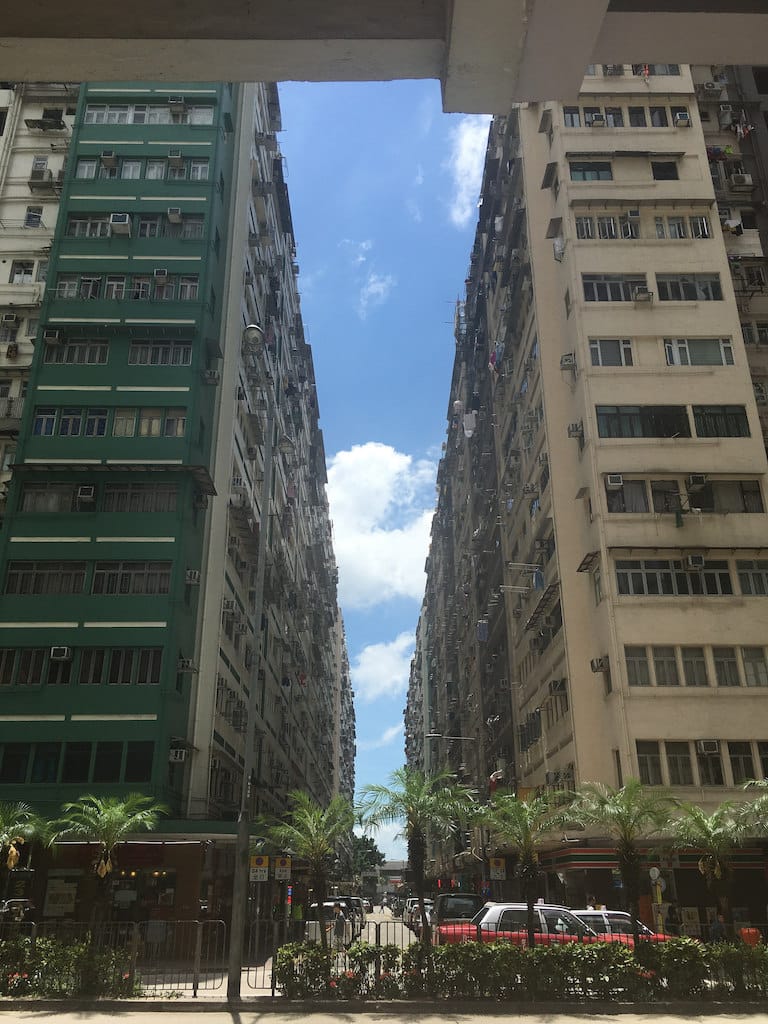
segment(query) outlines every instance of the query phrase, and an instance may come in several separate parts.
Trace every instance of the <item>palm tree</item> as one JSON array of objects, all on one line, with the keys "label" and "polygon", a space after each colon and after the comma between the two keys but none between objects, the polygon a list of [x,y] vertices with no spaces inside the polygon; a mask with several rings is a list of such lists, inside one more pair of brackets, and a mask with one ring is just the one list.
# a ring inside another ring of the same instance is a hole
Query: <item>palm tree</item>
[{"label": "palm tree", "polygon": [[268,824],[265,829],[265,836],[272,845],[307,862],[317,907],[321,946],[327,948],[327,938],[323,916],[327,890],[328,872],[339,843],[350,835],[355,820],[350,802],[340,796],[335,796],[325,809],[304,791],[294,790],[288,796],[291,807],[285,819]]},{"label": "palm tree", "polygon": [[755,826],[753,804],[724,801],[710,815],[699,806],[691,804],[682,805],[682,814],[671,824],[672,844],[675,849],[692,849],[700,852],[698,867],[709,889],[716,898],[718,909],[730,920],[730,895],[732,876],[732,857],[734,850],[755,836],[757,830]]},{"label": "palm tree", "polygon": [[615,844],[619,869],[632,921],[635,945],[640,937],[638,928],[641,858],[638,846],[640,841],[662,834],[669,826],[676,801],[667,791],[659,787],[647,788],[637,778],[629,778],[622,787],[615,789],[601,783],[585,783],[580,787],[567,811],[567,817],[572,823],[595,829],[611,837]]},{"label": "palm tree", "polygon": [[0,871],[5,871],[5,880],[3,886],[3,898],[7,899],[13,872],[20,860],[23,846],[36,840],[47,840],[50,830],[47,822],[40,818],[28,804],[22,802],[14,803],[0,802]]},{"label": "palm tree", "polygon": [[446,838],[477,818],[478,809],[468,788],[458,783],[450,772],[444,771],[431,775],[404,766],[395,770],[390,777],[390,785],[370,784],[363,791],[359,810],[367,828],[375,829],[387,824],[402,824],[402,834],[407,841],[408,856],[422,924],[421,935],[423,942],[428,945],[431,941],[431,931],[424,904],[425,893],[427,841],[430,835],[435,833]]},{"label": "palm tree", "polygon": [[[157,826],[160,816],[168,810],[162,805],[153,803],[150,797],[135,792],[124,797],[101,797],[90,794],[83,795],[77,801],[65,803],[62,808],[62,819],[54,824],[53,842],[65,839],[76,839],[86,843],[95,843],[98,847],[93,869],[99,880],[103,917],[107,917],[109,913],[109,876],[117,862],[117,846],[134,833],[154,830]],[[95,919],[96,907],[95,903],[91,921]]]},{"label": "palm tree", "polygon": [[518,855],[516,870],[527,906],[527,940],[530,947],[534,946],[534,904],[537,897],[537,885],[539,878],[539,852],[544,844],[545,837],[555,829],[562,828],[565,821],[561,807],[555,806],[560,794],[548,794],[522,799],[511,793],[497,792],[484,812],[483,819],[491,834],[491,841],[500,846],[512,848]]}]

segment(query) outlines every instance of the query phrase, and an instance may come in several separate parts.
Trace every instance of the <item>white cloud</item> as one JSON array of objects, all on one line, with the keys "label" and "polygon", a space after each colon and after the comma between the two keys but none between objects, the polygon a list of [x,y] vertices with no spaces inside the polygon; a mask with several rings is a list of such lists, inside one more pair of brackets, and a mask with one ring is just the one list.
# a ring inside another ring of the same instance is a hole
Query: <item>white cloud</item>
[{"label": "white cloud", "polygon": [[401,722],[385,729],[379,737],[371,740],[358,740],[357,745],[358,751],[365,751],[384,748],[392,744],[396,739],[402,735],[405,725]]},{"label": "white cloud", "polygon": [[366,262],[368,254],[373,247],[373,240],[367,239],[359,242],[349,238],[345,238],[338,243],[339,247],[348,252],[352,266],[359,266]]},{"label": "white cloud", "polygon": [[428,549],[434,499],[433,490],[437,463],[427,459],[416,459],[379,442],[368,442],[337,453],[330,459],[328,469],[328,496],[334,527],[334,547],[339,567],[341,607],[367,608],[401,596],[421,602],[425,586],[424,564]]},{"label": "white cloud", "polygon": [[446,165],[453,179],[453,194],[449,207],[450,220],[457,227],[466,227],[475,215],[487,142],[490,118],[486,115],[465,115],[451,131],[451,149]]},{"label": "white cloud", "polygon": [[387,299],[392,289],[396,284],[396,278],[389,274],[380,274],[372,270],[368,275],[359,293],[358,312],[360,319],[366,319],[369,307],[382,305]]},{"label": "white cloud", "polygon": [[[351,679],[357,698],[367,702],[371,702],[381,697],[396,697],[407,690],[411,661],[415,644],[415,634],[408,632],[402,632],[392,641],[367,645],[355,656],[350,667]],[[386,744],[379,743],[375,745],[382,746]]]}]

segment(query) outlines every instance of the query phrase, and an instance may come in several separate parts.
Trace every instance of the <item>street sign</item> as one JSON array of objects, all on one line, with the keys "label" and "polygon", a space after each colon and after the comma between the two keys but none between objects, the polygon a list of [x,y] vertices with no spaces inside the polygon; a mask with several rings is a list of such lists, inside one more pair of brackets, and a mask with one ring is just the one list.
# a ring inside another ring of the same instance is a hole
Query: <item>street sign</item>
[{"label": "street sign", "polygon": [[268,881],[269,871],[269,857],[261,855],[253,855],[250,857],[249,880],[252,882],[261,882]]},{"label": "street sign", "polygon": [[490,880],[506,880],[506,860],[502,857],[491,857],[489,860],[489,870]]},{"label": "street sign", "polygon": [[291,857],[279,856],[274,859],[274,876],[276,880],[290,880],[291,876]]}]

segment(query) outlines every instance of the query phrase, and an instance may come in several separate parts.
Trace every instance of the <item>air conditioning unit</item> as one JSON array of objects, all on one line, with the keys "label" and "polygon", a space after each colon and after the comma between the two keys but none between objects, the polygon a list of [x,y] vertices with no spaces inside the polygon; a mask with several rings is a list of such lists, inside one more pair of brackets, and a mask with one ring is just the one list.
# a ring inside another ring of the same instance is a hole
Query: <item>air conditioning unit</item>
[{"label": "air conditioning unit", "polygon": [[168,158],[170,166],[177,168],[183,166],[183,154],[181,148],[173,148],[168,150]]},{"label": "air conditioning unit", "polygon": [[95,486],[91,485],[85,485],[78,487],[76,496],[78,502],[91,502],[95,501]]},{"label": "air conditioning unit", "polygon": [[167,209],[167,217],[170,223],[178,224],[182,222],[182,213],[181,208],[177,207],[172,207]]},{"label": "air conditioning unit", "polygon": [[700,554],[691,554],[686,557],[686,565],[688,569],[695,570],[703,570],[705,563],[705,557]]},{"label": "air conditioning unit", "polygon": [[168,268],[155,268],[153,272],[154,279],[164,279],[168,277]]},{"label": "air conditioning unit", "polygon": [[248,633],[248,624],[245,622],[238,622],[235,628],[235,632],[241,635],[244,635]]},{"label": "air conditioning unit", "polygon": [[61,342],[62,338],[59,330],[53,329],[45,329],[43,332],[43,342],[56,344]]},{"label": "air conditioning unit", "polygon": [[601,656],[603,657],[595,658],[590,660],[590,668],[593,673],[603,673],[607,671],[609,666],[609,660],[608,656]]},{"label": "air conditioning unit", "polygon": [[51,646],[49,654],[50,661],[63,662],[67,662],[72,660],[72,649],[67,646]]},{"label": "air conditioning unit", "polygon": [[538,493],[539,489],[537,485],[533,484],[525,484],[522,488],[522,493],[528,495],[532,495]]},{"label": "air conditioning unit", "polygon": [[566,249],[566,244],[565,239],[558,237],[553,240],[553,257],[557,262],[561,262],[564,260]]},{"label": "air conditioning unit", "polygon": [[180,96],[169,96],[168,100],[168,104],[172,112],[179,112],[184,110],[186,105],[184,96]]},{"label": "air conditioning unit", "polygon": [[222,609],[224,614],[234,614],[236,610],[236,603],[234,599],[224,599],[222,603]]},{"label": "air conditioning unit", "polygon": [[730,182],[732,187],[737,188],[752,188],[753,184],[753,180],[751,174],[741,173],[735,173],[730,176]]},{"label": "air conditioning unit", "polygon": [[185,573],[185,584],[190,585],[200,585],[201,579],[201,573],[199,570],[187,569]]},{"label": "air conditioning unit", "polygon": [[640,286],[635,288],[632,294],[633,301],[636,303],[648,303],[652,302],[653,294],[648,288]]},{"label": "air conditioning unit", "polygon": [[248,458],[253,460],[257,458],[259,450],[257,446],[248,446],[246,450],[246,454]]},{"label": "air conditioning unit", "polygon": [[610,473],[606,475],[605,481],[607,490],[612,491],[617,491],[623,488],[624,483],[622,474]]},{"label": "air conditioning unit", "polygon": [[575,353],[571,352],[562,355],[560,359],[560,369],[567,369],[571,370],[576,369],[576,357]]},{"label": "air conditioning unit", "polygon": [[584,433],[582,422],[576,422],[568,425],[567,434],[569,438],[582,438]]},{"label": "air conditioning unit", "polygon": [[112,234],[122,234],[130,236],[131,232],[131,219],[129,213],[112,213],[109,218],[110,230]]},{"label": "air conditioning unit", "polygon": [[701,88],[703,92],[712,95],[720,95],[722,91],[722,84],[712,81],[704,82]]},{"label": "air conditioning unit", "polygon": [[117,155],[115,151],[111,150],[103,150],[100,155],[100,160],[103,167],[110,168],[117,168]]},{"label": "air conditioning unit", "polygon": [[2,324],[8,324],[13,325],[18,323],[19,319],[18,314],[11,312],[2,314]]},{"label": "air conditioning unit", "polygon": [[720,746],[719,740],[713,739],[707,739],[705,740],[696,740],[696,749],[698,753],[705,754],[719,754]]},{"label": "air conditioning unit", "polygon": [[626,215],[629,220],[639,220],[641,215],[640,208],[631,208],[626,211]]},{"label": "air conditioning unit", "polygon": [[233,490],[245,490],[245,483],[243,477],[236,475],[232,477],[231,483]]},{"label": "air conditioning unit", "polygon": [[184,763],[186,760],[187,750],[182,748],[171,748],[169,751],[169,763]]},{"label": "air conditioning unit", "polygon": [[590,123],[590,127],[606,127],[606,120],[605,116],[601,115],[594,115]]},{"label": "air conditioning unit", "polygon": [[549,461],[548,454],[547,451],[541,452],[537,458],[538,463],[542,466],[547,466]]},{"label": "air conditioning unit", "polygon": [[203,371],[203,380],[205,384],[218,385],[220,382],[220,371],[208,369]]},{"label": "air conditioning unit", "polygon": [[689,493],[699,491],[706,486],[708,478],[706,474],[696,473],[694,474],[690,474],[687,479],[687,489]]},{"label": "air conditioning unit", "polygon": [[676,127],[681,127],[690,128],[692,124],[691,119],[689,114],[685,112],[677,112],[674,117],[674,123]]},{"label": "air conditioning unit", "polygon": [[186,673],[193,672],[195,668],[194,663],[190,658],[179,658],[177,662],[177,672],[182,673]]}]

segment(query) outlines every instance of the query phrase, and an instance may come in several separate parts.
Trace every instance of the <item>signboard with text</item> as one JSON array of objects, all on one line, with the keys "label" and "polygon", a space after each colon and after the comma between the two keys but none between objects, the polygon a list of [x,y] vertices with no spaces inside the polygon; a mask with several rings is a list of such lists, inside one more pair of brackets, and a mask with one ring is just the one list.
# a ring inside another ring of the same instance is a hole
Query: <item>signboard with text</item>
[{"label": "signboard with text", "polygon": [[489,861],[489,872],[491,880],[506,880],[506,860],[502,857],[491,857]]},{"label": "signboard with text", "polygon": [[291,876],[291,857],[279,856],[274,859],[274,878],[277,880],[290,880]]},{"label": "signboard with text", "polygon": [[250,857],[249,874],[249,878],[251,882],[261,882],[268,881],[269,873],[269,857],[261,855],[253,855]]}]

